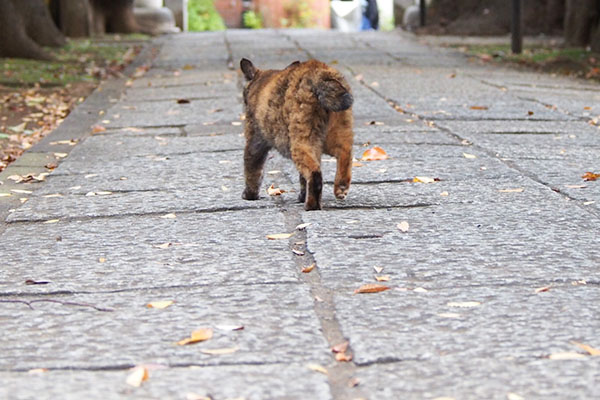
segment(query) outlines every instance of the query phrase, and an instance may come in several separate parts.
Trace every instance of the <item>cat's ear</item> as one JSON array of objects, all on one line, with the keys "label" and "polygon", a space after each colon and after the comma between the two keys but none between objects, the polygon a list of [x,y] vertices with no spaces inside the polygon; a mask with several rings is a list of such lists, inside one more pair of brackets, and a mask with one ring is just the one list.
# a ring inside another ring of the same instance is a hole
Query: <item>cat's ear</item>
[{"label": "cat's ear", "polygon": [[245,58],[241,58],[243,59],[240,62],[240,66],[243,73],[245,77],[248,81],[252,80],[256,74],[257,70],[254,66],[251,61]]},{"label": "cat's ear", "polygon": [[300,61],[295,61],[293,62],[286,67],[286,69],[298,66],[299,64],[300,66]]}]

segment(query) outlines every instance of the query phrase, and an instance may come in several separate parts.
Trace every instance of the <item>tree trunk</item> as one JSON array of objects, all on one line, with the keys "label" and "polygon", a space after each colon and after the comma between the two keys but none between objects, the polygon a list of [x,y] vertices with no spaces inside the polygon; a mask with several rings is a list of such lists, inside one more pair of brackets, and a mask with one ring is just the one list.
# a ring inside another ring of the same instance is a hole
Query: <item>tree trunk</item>
[{"label": "tree trunk", "polygon": [[45,60],[50,60],[51,56],[42,49],[41,45],[55,46],[65,44],[65,38],[54,25],[49,12],[43,0],[0,0],[0,57],[10,57],[29,58]]},{"label": "tree trunk", "polygon": [[566,0],[566,9],[564,27],[565,42],[569,45],[584,47],[592,43],[592,39],[598,35],[598,31],[600,14],[600,3],[596,0]]},{"label": "tree trunk", "polygon": [[133,6],[134,0],[90,0],[93,11],[92,14],[92,34],[103,34],[107,32],[118,33],[130,33],[139,32],[140,29],[136,22],[133,10]]},{"label": "tree trunk", "polygon": [[90,36],[92,31],[91,8],[88,0],[53,0],[57,5],[58,22],[62,31],[66,36],[73,37],[81,37]]}]

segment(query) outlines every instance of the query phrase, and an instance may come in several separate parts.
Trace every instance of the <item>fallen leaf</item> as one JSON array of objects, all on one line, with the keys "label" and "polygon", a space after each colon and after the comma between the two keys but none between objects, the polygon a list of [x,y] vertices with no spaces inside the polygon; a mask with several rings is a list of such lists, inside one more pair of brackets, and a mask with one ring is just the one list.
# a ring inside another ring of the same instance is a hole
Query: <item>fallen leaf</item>
[{"label": "fallen leaf", "polygon": [[238,121],[235,121],[231,122],[231,125],[236,126],[241,126],[242,124],[242,122]]},{"label": "fallen leaf", "polygon": [[9,197],[13,195],[10,193],[2,192],[1,194],[0,192],[0,197]]},{"label": "fallen leaf", "polygon": [[413,182],[416,183],[433,183],[440,180],[438,179],[440,178],[434,178],[422,176],[417,176],[413,178]]},{"label": "fallen leaf", "polygon": [[48,169],[52,170],[58,167],[58,164],[54,163],[49,163],[44,166],[47,170]]},{"label": "fallen leaf", "polygon": [[105,127],[101,125],[97,125],[97,124],[92,126],[92,133],[94,134],[106,131],[106,127]]},{"label": "fallen leaf", "polygon": [[503,193],[519,193],[524,191],[524,188],[509,188],[507,189],[499,189],[498,192]]},{"label": "fallen leaf", "polygon": [[573,341],[571,343],[577,346],[586,352],[590,354],[588,355],[595,356],[600,356],[600,350],[586,344],[581,343]]},{"label": "fallen leaf", "polygon": [[398,222],[397,227],[398,229],[403,232],[407,232],[409,229],[409,224],[407,221],[403,221],[399,223]]},{"label": "fallen leaf", "polygon": [[465,302],[448,302],[447,305],[449,307],[470,308],[475,307],[481,305],[481,303],[476,301],[467,301]]},{"label": "fallen leaf", "polygon": [[352,354],[347,354],[344,352],[339,352],[341,353],[336,353],[335,357],[336,361],[341,362],[348,362],[352,361],[353,357]]},{"label": "fallen leaf", "polygon": [[177,99],[177,104],[189,104],[191,103],[189,99],[185,99],[181,98],[183,99]]},{"label": "fallen leaf", "polygon": [[386,282],[391,280],[391,276],[389,275],[377,275],[376,277],[375,275],[375,280],[379,282]]},{"label": "fallen leaf", "polygon": [[343,353],[347,350],[349,345],[349,341],[345,341],[343,342],[338,344],[331,347],[331,351],[334,353]]},{"label": "fallen leaf", "polygon": [[162,244],[156,245],[153,246],[157,248],[165,249],[173,245],[171,244],[173,243],[167,242]]},{"label": "fallen leaf", "polygon": [[49,220],[42,222],[45,224],[51,224],[56,223],[60,221],[59,219],[53,219]]},{"label": "fallen leaf", "polygon": [[359,162],[353,162],[352,165],[352,167],[357,167],[355,168],[362,167],[365,165]]},{"label": "fallen leaf", "polygon": [[374,269],[377,274],[378,272],[378,274],[382,272],[384,268],[379,266],[374,266],[373,269]]},{"label": "fallen leaf", "polygon": [[586,181],[594,181],[600,178],[600,173],[587,172],[581,177]]},{"label": "fallen leaf", "polygon": [[317,364],[311,363],[306,365],[310,370],[321,373],[327,375],[328,373],[327,369]]},{"label": "fallen leaf", "polygon": [[286,191],[279,188],[275,188],[273,184],[272,183],[268,189],[267,187],[267,192],[269,196],[279,196],[284,193],[286,192]]},{"label": "fallen leaf", "polygon": [[101,263],[105,263],[106,262],[106,258],[102,257],[101,257],[97,260]]},{"label": "fallen leaf", "polygon": [[551,289],[551,286],[547,286],[543,287],[537,288],[535,290],[535,293],[547,292],[548,291]]},{"label": "fallen leaf", "polygon": [[444,191],[440,193],[440,196],[449,196],[449,193],[446,191]]},{"label": "fallen leaf", "polygon": [[372,148],[367,150],[362,154],[361,161],[369,161],[384,160],[389,158],[387,154],[381,147],[376,146]]},{"label": "fallen leaf", "polygon": [[267,239],[272,240],[276,240],[287,239],[294,235],[294,233],[280,233],[278,234],[271,234],[266,236]]},{"label": "fallen leaf", "polygon": [[470,109],[473,110],[488,110],[488,107],[486,106],[471,106]]},{"label": "fallen leaf", "polygon": [[147,308],[161,309],[165,309],[175,303],[174,302],[173,300],[166,300],[164,301],[157,301],[151,302],[147,304],[146,305]]},{"label": "fallen leaf", "polygon": [[585,358],[586,356],[580,353],[572,352],[557,352],[559,353],[554,353],[549,355],[548,358],[552,360],[572,360]]},{"label": "fallen leaf", "polygon": [[36,369],[31,369],[26,372],[29,374],[41,374],[49,371],[48,370],[47,368],[34,368]]},{"label": "fallen leaf", "polygon": [[530,116],[534,114],[534,112],[532,111],[528,111],[528,115]]},{"label": "fallen leaf", "polygon": [[215,326],[216,329],[224,331],[237,331],[245,329],[243,325],[227,324],[221,324]]},{"label": "fallen leaf", "polygon": [[148,380],[149,376],[147,368],[142,366],[137,366],[131,369],[132,372],[128,376],[126,380],[127,384],[134,387],[140,387],[143,381]]},{"label": "fallen leaf", "polygon": [[43,285],[51,283],[52,282],[46,281],[36,281],[31,279],[27,279],[25,282],[26,285]]},{"label": "fallen leaf", "polygon": [[314,263],[310,265],[302,268],[301,272],[304,273],[309,273],[315,268],[316,264]]},{"label": "fallen leaf", "polygon": [[213,330],[209,328],[204,328],[193,331],[189,337],[176,342],[177,345],[186,345],[200,342],[208,340],[213,337]]},{"label": "fallen leaf", "polygon": [[12,192],[20,194],[29,194],[34,193],[30,190],[18,189],[11,189]]},{"label": "fallen leaf", "polygon": [[170,214],[166,214],[160,217],[160,218],[165,219],[174,219],[176,218],[176,214],[172,213],[168,213]]},{"label": "fallen leaf", "polygon": [[297,225],[295,229],[298,230],[303,230],[307,227],[311,225],[311,223],[304,223]]},{"label": "fallen leaf", "polygon": [[455,313],[439,313],[437,315],[443,318],[460,318],[461,316],[461,314]]},{"label": "fallen leaf", "polygon": [[371,283],[369,284],[364,284],[354,291],[355,294],[370,293],[375,293],[385,291],[390,289],[390,287],[380,284]]},{"label": "fallen leaf", "polygon": [[507,395],[507,400],[525,400],[524,397],[521,396],[515,393],[509,392]]},{"label": "fallen leaf", "polygon": [[211,397],[205,396],[190,392],[186,394],[186,400],[215,400]]},{"label": "fallen leaf", "polygon": [[582,189],[588,187],[585,185],[565,185],[565,187],[572,189]]},{"label": "fallen leaf", "polygon": [[227,348],[207,349],[201,349],[200,352],[204,354],[213,355],[225,355],[234,353],[239,350],[239,347],[235,346],[236,347]]},{"label": "fallen leaf", "polygon": [[477,157],[477,156],[472,154],[466,153],[463,152],[462,154],[464,158],[471,159],[476,159]]},{"label": "fallen leaf", "polygon": [[419,293],[424,293],[428,292],[428,290],[424,288],[420,287],[418,287],[413,290],[413,291]]},{"label": "fallen leaf", "polygon": [[53,155],[57,158],[64,158],[68,156],[68,153],[60,153],[56,152],[58,153],[53,153]]}]

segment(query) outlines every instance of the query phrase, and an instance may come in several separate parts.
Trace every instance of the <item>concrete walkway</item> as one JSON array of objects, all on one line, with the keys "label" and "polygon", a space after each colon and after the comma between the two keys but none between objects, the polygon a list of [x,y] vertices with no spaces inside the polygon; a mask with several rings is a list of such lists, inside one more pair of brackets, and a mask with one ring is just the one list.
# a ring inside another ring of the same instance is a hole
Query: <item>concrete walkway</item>
[{"label": "concrete walkway", "polygon": [[[85,101],[58,130],[0,175],[0,258],[0,398],[5,399],[440,399],[590,399],[598,396],[600,360],[575,343],[600,348],[600,181],[583,181],[585,171],[600,173],[600,86],[574,80],[479,65],[450,50],[429,47],[398,33],[345,34],[294,30],[286,31],[236,31],[168,36],[155,41],[131,69],[138,77],[110,82]],[[335,163],[324,157],[324,211],[307,212],[295,201],[298,182],[293,164],[274,153],[267,163],[263,186],[273,185],[289,191],[277,198],[264,195],[255,202],[243,201],[241,76],[235,70],[241,57],[251,58],[257,67],[280,67],[312,57],[331,63],[347,75],[355,93],[355,157],[376,144],[388,152],[389,160],[356,163],[349,198],[336,202],[332,188]],[[8,176],[42,173],[49,162],[60,164],[42,183],[15,183]],[[174,344],[200,327],[214,330],[211,340],[183,346]],[[145,365],[150,377],[138,387],[128,384],[129,367]],[[392,289],[377,293],[354,294],[361,285],[375,283],[376,276]],[[349,340],[344,362],[337,361],[330,348]],[[151,309],[148,302],[174,300],[168,309]],[[289,239],[267,240],[267,234],[294,233]],[[317,268],[306,274],[300,270],[315,263]],[[406,233],[397,227],[405,220],[409,224]]]}]

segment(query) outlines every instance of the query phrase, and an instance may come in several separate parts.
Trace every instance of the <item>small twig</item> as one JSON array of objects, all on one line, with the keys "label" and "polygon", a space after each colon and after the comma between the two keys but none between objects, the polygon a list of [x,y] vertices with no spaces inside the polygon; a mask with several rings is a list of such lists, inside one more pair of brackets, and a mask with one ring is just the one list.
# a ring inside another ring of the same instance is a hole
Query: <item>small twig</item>
[{"label": "small twig", "polygon": [[0,300],[0,303],[19,303],[27,305],[30,309],[34,310],[32,303],[47,302],[59,304],[65,306],[89,307],[101,312],[111,312],[115,309],[98,307],[94,305],[86,303],[71,302],[52,299],[39,299],[35,300],[28,301],[24,300]]}]

